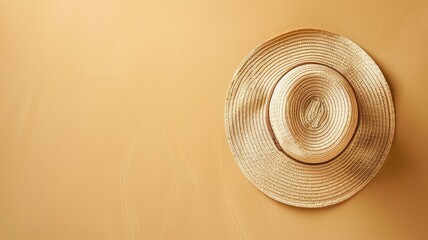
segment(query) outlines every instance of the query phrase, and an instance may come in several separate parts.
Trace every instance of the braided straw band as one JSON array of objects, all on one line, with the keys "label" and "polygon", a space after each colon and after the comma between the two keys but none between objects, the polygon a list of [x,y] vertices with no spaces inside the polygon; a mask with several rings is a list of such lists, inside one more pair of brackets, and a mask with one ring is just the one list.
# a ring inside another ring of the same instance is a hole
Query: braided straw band
[{"label": "braided straw band", "polygon": [[270,197],[285,204],[302,207],[322,207],[340,202],[352,196],[365,186],[375,175],[382,165],[389,151],[394,134],[395,120],[392,98],[388,85],[378,67],[365,51],[348,39],[328,32],[311,29],[303,29],[286,33],[264,43],[252,51],[241,64],[236,71],[227,97],[225,111],[225,124],[228,140],[237,163],[244,174],[257,188]]}]

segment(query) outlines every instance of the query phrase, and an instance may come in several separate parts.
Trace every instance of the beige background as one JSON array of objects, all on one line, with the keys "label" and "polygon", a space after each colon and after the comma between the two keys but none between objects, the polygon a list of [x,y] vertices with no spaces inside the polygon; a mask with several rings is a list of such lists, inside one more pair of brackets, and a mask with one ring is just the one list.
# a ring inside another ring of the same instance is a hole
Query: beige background
[{"label": "beige background", "polygon": [[[0,0],[0,239],[315,239],[426,239],[428,215],[428,93],[428,1],[303,1],[299,0],[263,1],[222,1],[204,0],[168,1],[86,0],[36,1]],[[301,27],[319,28],[349,37],[364,48],[380,66],[392,89],[395,103],[397,127],[393,146],[385,165],[367,187],[346,202],[329,208],[310,210],[286,206],[268,198],[249,183],[234,162],[226,140],[223,124],[223,111],[225,96],[235,68],[252,48],[275,35]]]}]

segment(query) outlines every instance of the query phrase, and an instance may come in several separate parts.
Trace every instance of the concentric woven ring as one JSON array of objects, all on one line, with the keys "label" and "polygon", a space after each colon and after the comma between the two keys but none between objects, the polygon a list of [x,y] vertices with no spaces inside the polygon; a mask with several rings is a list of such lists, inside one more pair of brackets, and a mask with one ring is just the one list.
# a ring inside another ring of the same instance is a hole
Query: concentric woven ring
[{"label": "concentric woven ring", "polygon": [[393,139],[395,124],[394,109],[390,90],[379,68],[366,52],[349,39],[325,31],[310,29],[302,29],[286,33],[270,40],[257,47],[245,58],[236,71],[227,97],[225,109],[225,124],[228,140],[235,158],[241,170],[256,187],[271,198],[286,204],[302,207],[323,207],[343,201],[361,190],[378,172],[388,153]]}]

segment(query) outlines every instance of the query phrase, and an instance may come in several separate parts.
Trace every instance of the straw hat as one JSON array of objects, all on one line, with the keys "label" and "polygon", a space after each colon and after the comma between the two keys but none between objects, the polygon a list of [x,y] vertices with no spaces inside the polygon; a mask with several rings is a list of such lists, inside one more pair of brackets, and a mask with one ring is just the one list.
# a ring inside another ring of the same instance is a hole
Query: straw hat
[{"label": "straw hat", "polygon": [[312,208],[332,205],[347,199],[363,188],[378,172],[388,153],[393,139],[395,124],[394,110],[391,93],[387,83],[379,68],[365,51],[348,39],[325,31],[310,29],[303,29],[286,33],[270,40],[255,48],[244,60],[235,72],[227,97],[225,109],[225,124],[228,140],[235,158],[242,172],[259,190],[277,201],[294,206]]}]

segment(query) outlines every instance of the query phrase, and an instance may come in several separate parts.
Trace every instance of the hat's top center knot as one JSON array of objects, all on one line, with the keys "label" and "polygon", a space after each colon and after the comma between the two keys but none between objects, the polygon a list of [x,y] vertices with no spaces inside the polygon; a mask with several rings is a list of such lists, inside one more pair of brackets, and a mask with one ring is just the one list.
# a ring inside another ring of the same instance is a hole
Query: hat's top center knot
[{"label": "hat's top center knot", "polygon": [[304,115],[303,119],[305,123],[305,126],[311,129],[315,129],[319,127],[325,122],[326,118],[326,113],[325,104],[321,98],[315,97],[311,97],[313,98],[308,99],[306,104],[302,107],[305,109],[301,112],[305,114]]}]

